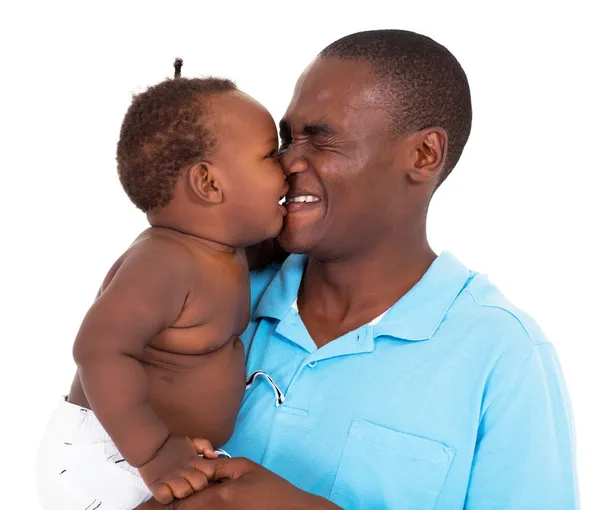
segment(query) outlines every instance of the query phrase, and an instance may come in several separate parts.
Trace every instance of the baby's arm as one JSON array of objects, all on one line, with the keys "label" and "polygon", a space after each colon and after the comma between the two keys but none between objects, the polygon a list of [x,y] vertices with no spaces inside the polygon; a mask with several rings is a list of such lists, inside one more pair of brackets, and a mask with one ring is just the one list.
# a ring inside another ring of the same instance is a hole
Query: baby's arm
[{"label": "baby's arm", "polygon": [[[194,267],[192,257],[185,247],[172,240],[147,239],[133,246],[110,282],[87,313],[75,341],[74,354],[82,384],[90,405],[126,460],[135,467],[151,466],[150,474],[146,468],[146,484],[159,481],[147,479],[178,469],[179,461],[196,457],[196,450],[188,438],[171,438],[167,427],[149,405],[145,370],[139,361],[145,347],[157,335],[172,325],[180,315],[188,295],[190,276]],[[182,497],[200,485],[198,481],[188,480],[190,486],[180,481],[170,486],[175,497]],[[163,492],[165,501],[170,499],[170,491]]]}]

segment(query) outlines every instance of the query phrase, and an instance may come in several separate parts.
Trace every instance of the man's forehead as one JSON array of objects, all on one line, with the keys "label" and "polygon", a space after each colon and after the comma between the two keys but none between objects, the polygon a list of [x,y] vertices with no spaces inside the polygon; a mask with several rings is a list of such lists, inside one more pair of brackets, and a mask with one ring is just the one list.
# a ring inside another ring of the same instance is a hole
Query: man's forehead
[{"label": "man's forehead", "polygon": [[284,118],[289,124],[306,123],[343,122],[349,118],[363,113],[366,109],[370,110],[384,108],[384,96],[375,78],[370,65],[366,62],[332,59],[317,59],[305,71],[298,80],[293,96]]}]

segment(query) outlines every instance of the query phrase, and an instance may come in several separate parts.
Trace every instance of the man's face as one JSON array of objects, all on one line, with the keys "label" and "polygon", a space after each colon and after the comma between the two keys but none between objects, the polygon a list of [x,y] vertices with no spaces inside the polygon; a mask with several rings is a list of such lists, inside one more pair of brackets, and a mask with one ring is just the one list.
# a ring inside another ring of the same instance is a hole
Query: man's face
[{"label": "man's face", "polygon": [[400,172],[394,171],[394,163],[385,104],[375,85],[375,78],[370,65],[362,61],[346,61],[335,59],[317,59],[299,79],[291,102],[281,122],[281,163],[290,185],[286,205],[288,212],[279,240],[286,250],[295,253],[308,253],[319,258],[336,259],[351,255],[373,241],[393,222],[390,212],[395,190],[400,191]]}]

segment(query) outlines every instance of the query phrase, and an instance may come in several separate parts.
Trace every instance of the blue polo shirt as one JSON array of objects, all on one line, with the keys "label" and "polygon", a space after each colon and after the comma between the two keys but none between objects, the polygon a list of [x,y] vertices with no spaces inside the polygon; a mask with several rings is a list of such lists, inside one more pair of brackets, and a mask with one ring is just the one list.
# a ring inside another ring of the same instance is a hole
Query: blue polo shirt
[{"label": "blue polo shirt", "polygon": [[294,305],[307,257],[291,255],[282,266],[273,266],[252,274],[252,320],[243,338],[246,347],[248,373],[258,370],[268,372],[286,398],[279,406],[271,386],[264,377],[247,391],[232,440],[225,447],[233,456],[244,456],[268,468],[304,490],[327,498],[345,509],[453,510],[462,509],[568,510],[578,507],[574,466],[573,429],[567,393],[554,348],[530,317],[513,307],[485,277],[466,269],[452,254],[442,252],[416,286],[381,317],[317,349]]}]

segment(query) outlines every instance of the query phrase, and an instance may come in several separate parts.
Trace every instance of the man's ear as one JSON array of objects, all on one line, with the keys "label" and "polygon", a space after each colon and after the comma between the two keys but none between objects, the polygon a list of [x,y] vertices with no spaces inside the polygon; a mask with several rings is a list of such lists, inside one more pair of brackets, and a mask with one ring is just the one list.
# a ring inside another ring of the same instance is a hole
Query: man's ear
[{"label": "man's ear", "polygon": [[217,178],[218,172],[216,168],[210,163],[205,161],[201,161],[190,167],[188,171],[188,183],[193,194],[196,198],[207,204],[217,205],[223,202],[223,189]]},{"label": "man's ear", "polygon": [[420,131],[410,136],[408,140],[409,144],[410,158],[412,165],[408,170],[408,177],[415,183],[425,183],[438,178],[442,171],[446,161],[448,140],[447,132],[443,128],[437,127],[432,127]]}]

